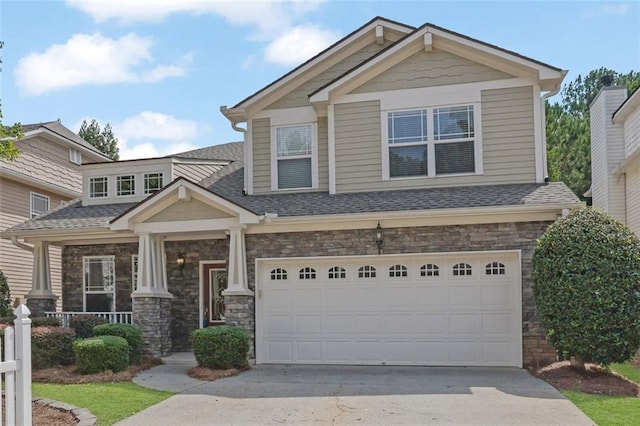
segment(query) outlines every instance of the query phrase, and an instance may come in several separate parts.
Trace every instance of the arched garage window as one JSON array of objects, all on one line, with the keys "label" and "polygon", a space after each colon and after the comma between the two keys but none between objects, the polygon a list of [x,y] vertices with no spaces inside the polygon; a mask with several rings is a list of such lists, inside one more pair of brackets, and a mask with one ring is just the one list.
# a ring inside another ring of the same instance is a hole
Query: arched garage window
[{"label": "arched garage window", "polygon": [[433,264],[425,264],[420,267],[420,276],[423,277],[435,277],[439,276],[439,268],[437,265]]},{"label": "arched garage window", "polygon": [[506,271],[505,265],[503,263],[497,262],[492,262],[488,264],[487,264],[485,268],[485,271],[487,275],[505,275]]},{"label": "arched garage window", "polygon": [[281,268],[276,268],[271,271],[271,280],[286,280],[287,278],[287,272],[285,269]]},{"label": "arched garage window", "polygon": [[345,268],[338,266],[333,266],[335,267],[331,267],[328,271],[328,278],[331,279],[345,279],[346,277],[346,272]]},{"label": "arched garage window", "polygon": [[397,264],[398,265],[394,265],[389,268],[389,277],[393,278],[396,277],[407,277],[408,274],[407,267],[403,265]]},{"label": "arched garage window", "polygon": [[375,278],[376,276],[376,268],[372,266],[368,265],[364,266],[363,266],[358,269],[358,277],[361,278]]},{"label": "arched garage window", "polygon": [[469,264],[463,263],[459,263],[453,266],[453,276],[471,276],[472,274],[472,268]]},{"label": "arched garage window", "polygon": [[301,280],[310,279],[315,279],[316,277],[316,270],[313,268],[309,267],[305,267],[299,270],[299,277]]}]

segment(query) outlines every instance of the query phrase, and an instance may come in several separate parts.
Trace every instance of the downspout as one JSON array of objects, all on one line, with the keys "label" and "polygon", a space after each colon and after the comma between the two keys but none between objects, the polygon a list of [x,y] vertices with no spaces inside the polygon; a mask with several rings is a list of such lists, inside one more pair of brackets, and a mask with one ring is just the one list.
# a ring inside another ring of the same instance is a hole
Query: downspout
[{"label": "downspout", "polygon": [[32,253],[34,252],[34,250],[33,246],[30,246],[26,244],[22,243],[18,241],[16,236],[12,236],[11,239],[12,244],[21,249],[28,251]]},{"label": "downspout", "polygon": [[[248,149],[247,145],[246,140],[247,129],[238,126],[238,122],[233,119],[227,115],[228,109],[226,105],[220,107],[221,113],[230,121],[232,129],[243,134],[243,141],[245,142],[243,145],[245,162],[248,157]],[[244,179],[245,184],[248,180],[248,169],[245,163]],[[247,190],[246,185],[243,189],[243,195],[247,195]]]},{"label": "downspout", "polygon": [[546,128],[546,100],[551,97],[559,93],[561,88],[561,82],[567,74],[569,70],[562,70],[562,77],[559,83],[550,91],[541,96],[541,112],[543,129],[543,172],[545,181],[549,181],[548,168],[547,151]]}]

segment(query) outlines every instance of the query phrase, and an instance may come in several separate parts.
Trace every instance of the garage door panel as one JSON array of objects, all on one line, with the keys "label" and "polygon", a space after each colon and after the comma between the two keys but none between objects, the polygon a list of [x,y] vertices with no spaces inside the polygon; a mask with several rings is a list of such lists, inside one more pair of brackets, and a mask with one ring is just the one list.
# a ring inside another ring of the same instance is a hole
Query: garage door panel
[{"label": "garage door panel", "polygon": [[[508,254],[490,255],[484,253],[404,255],[355,257],[259,260],[257,271],[263,282],[256,282],[256,349],[258,362],[281,363],[308,363],[414,365],[504,365],[517,366],[521,364],[521,308],[518,254],[513,252]],[[462,263],[471,265],[472,275],[453,275],[453,266]],[[270,280],[270,271],[279,268],[288,270],[288,279]],[[369,265],[376,269],[376,277],[358,277],[358,269]],[[317,271],[315,279],[299,279],[299,270],[309,267]],[[329,270],[334,267],[332,274],[344,267],[345,277],[329,278]],[[393,265],[406,266],[407,277],[402,277],[404,269]],[[492,269],[488,268],[494,261],[499,263]]]}]

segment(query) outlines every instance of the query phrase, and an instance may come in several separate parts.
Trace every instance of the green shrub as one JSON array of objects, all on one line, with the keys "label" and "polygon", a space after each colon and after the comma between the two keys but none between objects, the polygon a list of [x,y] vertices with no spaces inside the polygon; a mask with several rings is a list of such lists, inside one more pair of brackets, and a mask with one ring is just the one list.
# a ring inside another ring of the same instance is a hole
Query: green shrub
[{"label": "green shrub", "polygon": [[32,325],[31,323],[32,328],[39,327],[60,327],[61,325],[60,319],[53,317],[31,317]]},{"label": "green shrub", "polygon": [[105,319],[92,314],[80,314],[72,316],[69,322],[69,326],[75,330],[77,338],[87,338],[93,336],[93,330],[95,326],[107,323],[109,321]]},{"label": "green shrub", "polygon": [[109,370],[116,372],[124,370],[129,367],[129,348],[127,342],[124,338],[116,336],[99,336],[95,337],[76,340],[73,345],[73,349],[76,359],[76,365],[79,371],[84,374],[88,374],[102,372]]},{"label": "green shrub", "polygon": [[16,316],[14,315],[10,315],[8,316],[4,316],[0,317],[0,324],[13,325],[16,318]]},{"label": "green shrub", "polygon": [[142,360],[142,349],[143,345],[142,332],[139,327],[129,324],[102,324],[93,328],[93,336],[118,336],[123,338],[128,342],[129,350],[129,356],[131,364],[141,364]]},{"label": "green shrub", "polygon": [[625,362],[634,355],[640,345],[640,241],[628,228],[605,213],[591,208],[585,208],[576,210],[552,224],[538,242],[533,258],[533,268],[534,294],[539,318],[546,330],[550,342],[563,358],[574,358],[575,365],[583,367],[583,361],[593,361],[605,366],[615,362]]},{"label": "green shrub", "polygon": [[52,367],[58,365],[70,365],[74,363],[73,343],[75,339],[75,333],[71,328],[42,326],[33,328],[31,333],[32,339],[31,343],[32,349],[32,365],[33,369],[40,369]]},{"label": "green shrub", "polygon": [[249,348],[249,337],[247,333],[244,329],[238,327],[224,326],[216,326],[195,330],[192,334],[194,352],[198,365],[210,368],[221,369],[227,369],[232,367],[241,368],[247,366],[247,356]]},{"label": "green shrub", "polygon": [[2,317],[11,316],[13,313],[12,304],[10,294],[10,289],[7,281],[2,271],[0,271],[0,316]]}]

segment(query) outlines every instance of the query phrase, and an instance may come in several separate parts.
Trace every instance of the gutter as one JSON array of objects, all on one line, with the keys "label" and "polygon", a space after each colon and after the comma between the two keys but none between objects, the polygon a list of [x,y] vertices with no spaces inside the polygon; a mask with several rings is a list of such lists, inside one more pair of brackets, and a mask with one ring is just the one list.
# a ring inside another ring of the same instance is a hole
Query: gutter
[{"label": "gutter", "polygon": [[16,236],[12,236],[11,239],[12,244],[21,249],[28,251],[32,253],[34,252],[34,247],[20,242],[18,241]]},{"label": "gutter", "polygon": [[546,181],[548,181],[549,176],[548,171],[547,148],[546,129],[546,110],[545,103],[547,99],[558,94],[561,89],[561,83],[564,79],[568,72],[568,70],[561,70],[562,77],[556,86],[550,91],[541,96],[541,111],[543,119],[542,121],[543,129],[543,173]]}]

